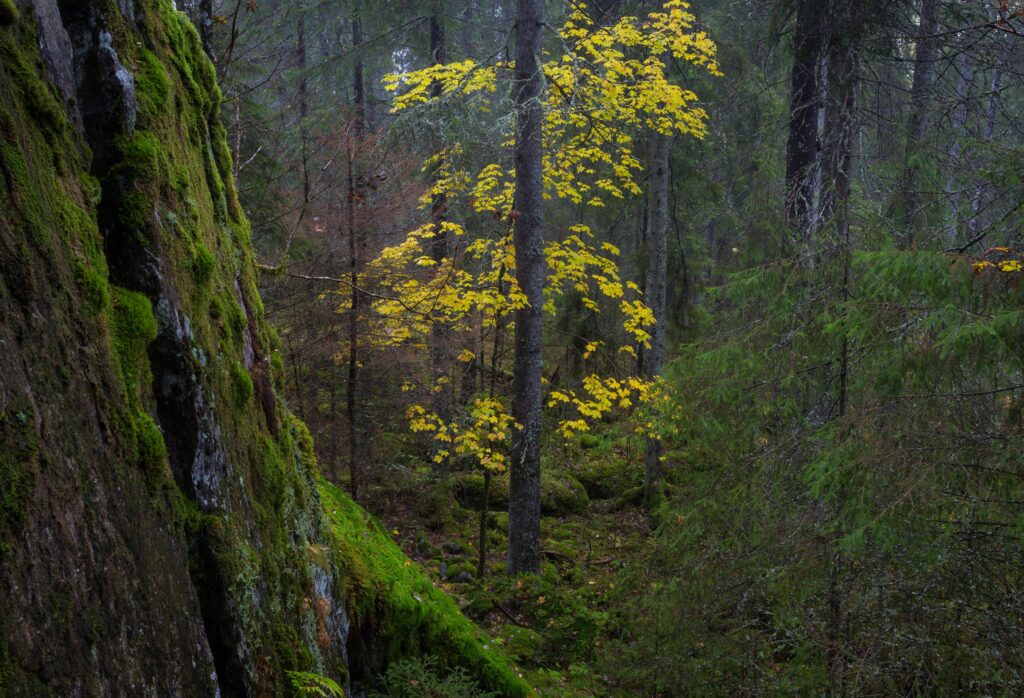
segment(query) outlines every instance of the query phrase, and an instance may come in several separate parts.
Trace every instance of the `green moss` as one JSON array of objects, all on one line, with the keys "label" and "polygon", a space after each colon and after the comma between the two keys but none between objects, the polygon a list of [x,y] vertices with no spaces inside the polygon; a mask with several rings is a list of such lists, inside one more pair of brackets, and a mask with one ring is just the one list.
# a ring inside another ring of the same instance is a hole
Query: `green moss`
[{"label": "green moss", "polygon": [[135,75],[136,94],[140,113],[144,118],[149,119],[160,116],[165,112],[171,91],[171,82],[163,63],[154,53],[142,48],[139,58],[139,66]]},{"label": "green moss", "polygon": [[287,418],[290,428],[294,434],[295,442],[303,464],[310,473],[314,474],[318,472],[319,468],[315,451],[313,438],[306,424],[293,415],[288,414]]},{"label": "green moss", "polygon": [[167,455],[166,447],[162,432],[150,415],[144,412],[140,412],[136,420],[136,442],[139,465],[142,471],[152,478],[163,475],[166,471]]},{"label": "green moss", "polygon": [[141,242],[149,242],[151,227],[155,218],[156,204],[160,194],[160,187],[166,167],[166,157],[156,136],[152,132],[136,131],[132,137],[124,139],[118,144],[119,160],[105,178],[105,205],[116,210],[118,223],[128,231],[133,232]]},{"label": "green moss", "polygon": [[34,465],[38,451],[37,436],[35,426],[35,414],[31,402],[26,399],[14,403],[11,408],[0,413],[0,443],[4,444],[0,452],[0,541],[16,535],[27,514],[29,499],[35,483],[35,472]]},{"label": "green moss", "polygon": [[94,315],[106,312],[110,308],[111,300],[107,270],[105,264],[99,269],[86,263],[77,261],[73,263],[76,281],[84,299],[87,312]]},{"label": "green moss", "polygon": [[285,367],[283,358],[280,352],[275,350],[271,353],[270,357],[271,375],[275,389],[279,392],[283,391],[285,384]]},{"label": "green moss", "polygon": [[[460,613],[451,599],[435,587],[416,565],[411,563],[387,534],[337,488],[321,482],[320,492],[327,511],[341,568],[345,571],[353,636],[372,642],[374,647],[352,647],[352,653],[382,656],[386,664],[406,657],[431,655],[437,657],[442,670],[464,669],[487,690],[495,691],[504,696],[526,696],[529,690],[502,654],[498,645],[488,641],[477,628]],[[353,662],[373,660],[369,657],[352,656]]]},{"label": "green moss", "polygon": [[577,514],[585,512],[589,504],[589,498],[583,485],[569,474],[562,472],[542,472],[541,483],[542,490],[541,497],[541,505],[542,513],[549,515],[558,515]]},{"label": "green moss", "polygon": [[68,125],[63,106],[51,83],[43,78],[46,73],[36,52],[29,54],[19,45],[10,33],[5,32],[0,38],[0,62],[12,80],[36,126],[55,138],[55,143],[63,144],[68,141]]},{"label": "green moss", "polygon": [[19,10],[12,0],[0,0],[0,25],[5,26],[9,26],[18,22],[20,18]]},{"label": "green moss", "polygon": [[231,367],[231,381],[236,405],[243,407],[250,401],[254,393],[254,387],[252,379],[249,373],[241,363],[233,363]]},{"label": "green moss", "polygon": [[[468,473],[459,473],[451,478],[452,491],[459,503],[463,506],[476,511],[482,506],[484,486],[484,475],[479,472],[470,472]],[[509,484],[507,475],[493,475],[491,479],[488,495],[488,509],[497,511],[508,509]]]},{"label": "green moss", "polygon": [[236,339],[240,339],[245,331],[247,324],[244,312],[240,305],[234,299],[225,302],[226,310],[226,315],[232,336]]},{"label": "green moss", "polygon": [[145,295],[114,286],[113,291],[113,321],[114,349],[125,385],[131,395],[135,395],[141,386],[143,379],[148,377],[149,372],[146,348],[157,337],[157,324],[150,301]]},{"label": "green moss", "polygon": [[46,249],[51,248],[51,233],[46,207],[47,202],[39,195],[29,174],[28,164],[17,140],[13,139],[0,144],[0,164],[11,187],[10,200],[17,212],[21,214],[23,229],[28,239]]},{"label": "green moss", "polygon": [[197,243],[194,254],[191,261],[191,267],[193,276],[198,284],[207,284],[211,279],[216,267],[216,258],[212,252],[203,243]]},{"label": "green moss", "polygon": [[[231,216],[233,221],[240,221],[244,218],[238,198],[232,173],[233,169],[232,156],[227,140],[227,132],[220,123],[215,123],[211,128],[211,138],[212,146],[219,177],[223,185],[224,192]],[[240,224],[237,236],[243,244],[247,244],[250,236],[247,224]]]}]

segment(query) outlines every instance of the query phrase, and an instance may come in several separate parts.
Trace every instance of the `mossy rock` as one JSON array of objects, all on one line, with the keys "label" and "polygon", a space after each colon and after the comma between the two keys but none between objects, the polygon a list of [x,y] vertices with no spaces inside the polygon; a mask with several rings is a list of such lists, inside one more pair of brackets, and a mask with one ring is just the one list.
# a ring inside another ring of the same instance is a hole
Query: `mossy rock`
[{"label": "mossy rock", "polygon": [[583,460],[572,469],[576,477],[583,485],[589,497],[595,500],[613,499],[621,495],[627,490],[642,484],[642,471],[637,467],[631,466],[625,462],[613,457],[604,457],[588,458],[585,452]]},{"label": "mossy rock", "polygon": [[548,660],[544,647],[543,636],[538,631],[509,624],[504,628],[503,633],[506,637],[506,646],[507,650],[517,662],[525,666],[536,667],[544,666]]},{"label": "mossy rock", "polygon": [[16,5],[13,0],[0,0],[0,26],[9,26],[18,22],[20,18],[20,13]]},{"label": "mossy rock", "polygon": [[417,497],[413,505],[413,512],[418,520],[430,531],[438,532],[452,529],[455,525],[455,508],[453,504],[453,496],[450,485],[444,481],[439,481],[423,496]]},{"label": "mossy rock", "polygon": [[381,671],[389,664],[410,657],[435,656],[441,670],[463,669],[486,690],[505,696],[526,696],[530,691],[496,644],[459,612],[453,600],[436,587],[417,565],[411,563],[385,531],[338,488],[321,481],[320,491],[329,521],[339,569],[344,570],[348,609],[351,622],[349,654],[351,665],[370,671],[371,675],[352,677],[356,682],[373,680],[372,671]]},{"label": "mossy rock", "polygon": [[644,486],[642,484],[628,488],[622,492],[615,502],[615,508],[620,509],[643,505],[644,498]]},{"label": "mossy rock", "polygon": [[467,561],[447,565],[446,580],[456,582],[465,581],[470,582],[476,577],[477,571],[476,566]]},{"label": "mossy rock", "polygon": [[541,483],[542,487],[541,500],[541,510],[543,514],[561,516],[572,514],[580,514],[586,511],[589,505],[589,498],[585,488],[579,481],[570,474],[563,472],[542,473]]},{"label": "mossy rock", "polygon": [[500,512],[491,512],[488,517],[487,523],[488,527],[494,530],[507,533],[509,517],[507,511],[502,511]]},{"label": "mossy rock", "polygon": [[546,558],[555,560],[557,562],[569,562],[576,561],[580,556],[578,551],[569,543],[565,541],[552,539],[545,539],[542,545],[542,553]]},{"label": "mossy rock", "polygon": [[[482,507],[484,484],[484,475],[478,472],[462,473],[451,476],[451,482],[452,492],[461,506],[477,511]],[[492,475],[488,499],[488,509],[500,511],[507,510],[509,501],[509,482],[506,474]]]}]

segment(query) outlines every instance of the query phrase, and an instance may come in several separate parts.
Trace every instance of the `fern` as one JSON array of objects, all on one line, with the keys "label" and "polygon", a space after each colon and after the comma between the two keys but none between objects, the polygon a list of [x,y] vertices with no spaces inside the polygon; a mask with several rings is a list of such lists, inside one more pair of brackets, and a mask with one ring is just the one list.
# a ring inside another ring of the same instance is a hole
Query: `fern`
[{"label": "fern", "polygon": [[330,678],[308,672],[290,671],[286,673],[292,686],[299,695],[306,696],[315,696],[319,698],[344,698],[345,694],[340,685]]}]

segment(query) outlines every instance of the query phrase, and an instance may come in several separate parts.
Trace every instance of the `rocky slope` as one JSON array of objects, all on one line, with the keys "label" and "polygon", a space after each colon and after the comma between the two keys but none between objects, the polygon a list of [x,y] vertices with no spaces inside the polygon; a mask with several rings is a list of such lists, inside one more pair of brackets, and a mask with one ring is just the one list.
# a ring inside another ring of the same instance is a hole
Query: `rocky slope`
[{"label": "rocky slope", "polygon": [[320,484],[308,433],[277,396],[283,367],[258,295],[248,224],[236,200],[215,75],[192,24],[166,0],[0,0],[0,381],[0,695],[287,695],[291,670],[327,675],[358,690],[395,658],[429,652],[447,666],[464,666],[488,688],[513,696],[527,692],[516,675],[414,568],[407,566],[390,540],[339,492]]}]

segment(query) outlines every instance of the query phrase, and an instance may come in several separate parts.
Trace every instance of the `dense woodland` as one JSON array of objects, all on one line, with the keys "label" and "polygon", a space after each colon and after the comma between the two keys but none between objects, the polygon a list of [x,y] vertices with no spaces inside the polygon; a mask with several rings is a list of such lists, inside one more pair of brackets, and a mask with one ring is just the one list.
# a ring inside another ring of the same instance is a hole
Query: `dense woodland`
[{"label": "dense woodland", "polygon": [[[1024,2],[1004,0],[177,0],[215,74],[214,146],[239,247],[202,247],[188,267],[213,278],[248,264],[249,225],[259,302],[244,273],[220,280],[229,291],[195,301],[212,329],[241,343],[229,380],[266,431],[292,433],[305,455],[339,542],[367,540],[360,506],[373,516],[373,553],[341,564],[413,594],[407,604],[456,604],[490,652],[515,669],[479,673],[492,659],[457,660],[439,636],[392,617],[386,590],[346,618],[345,680],[299,651],[243,670],[226,660],[208,626],[219,621],[202,585],[249,589],[267,560],[215,577],[222,545],[252,528],[223,528],[203,501],[183,515],[191,570],[224,695],[363,695],[452,697],[485,695],[600,696],[779,695],[1024,695],[1024,30]],[[120,142],[104,151],[83,110],[102,202],[143,175],[103,161],[137,152]],[[192,408],[147,399],[135,409],[158,419],[156,458],[178,474],[172,418]],[[327,657],[331,595],[317,592],[297,603]],[[161,329],[138,339],[154,365],[134,380],[160,385],[164,318],[149,288],[132,288],[151,297]],[[167,140],[180,116],[165,103],[139,122]],[[112,282],[131,288],[123,267],[98,205]],[[310,533],[304,565],[331,553]],[[15,456],[15,443],[4,397],[0,433]],[[18,4],[0,0],[0,24],[17,22]],[[0,689],[13,676],[0,643]],[[6,115],[0,124],[5,139],[18,129]],[[169,205],[160,226],[180,226]],[[6,164],[6,192],[20,189]],[[384,656],[355,671],[356,657]],[[115,317],[131,298],[114,294]],[[195,207],[184,183],[180,206]]]},{"label": "dense woodland", "polygon": [[[385,521],[403,547],[509,648],[536,686],[552,695],[819,694],[845,695],[1014,694],[1024,690],[1022,375],[1024,352],[1021,279],[1024,8],[992,0],[707,0],[658,2],[261,0],[215,6],[207,35],[223,87],[241,199],[252,220],[269,316],[283,333],[290,400],[314,432],[322,471]],[[541,572],[511,586],[504,573]]]}]

